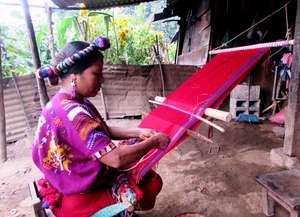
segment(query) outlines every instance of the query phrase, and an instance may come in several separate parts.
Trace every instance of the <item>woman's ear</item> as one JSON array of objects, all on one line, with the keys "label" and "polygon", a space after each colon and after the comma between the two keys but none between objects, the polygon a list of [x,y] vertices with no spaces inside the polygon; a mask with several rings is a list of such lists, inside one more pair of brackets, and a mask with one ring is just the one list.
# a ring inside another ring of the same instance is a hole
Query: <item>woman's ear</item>
[{"label": "woman's ear", "polygon": [[79,78],[79,76],[75,74],[71,74],[71,81],[77,82],[79,80],[78,76]]}]

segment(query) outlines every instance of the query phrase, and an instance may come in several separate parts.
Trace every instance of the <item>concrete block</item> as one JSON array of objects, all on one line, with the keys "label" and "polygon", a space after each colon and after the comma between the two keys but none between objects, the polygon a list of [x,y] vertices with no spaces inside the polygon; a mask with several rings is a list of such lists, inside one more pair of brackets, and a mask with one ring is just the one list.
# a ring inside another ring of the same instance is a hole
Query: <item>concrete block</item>
[{"label": "concrete block", "polygon": [[[232,91],[230,95],[230,98],[241,99],[247,100],[248,98],[248,94],[249,90],[248,85],[237,85]],[[250,87],[250,100],[256,100],[260,98],[260,86],[258,85],[253,85],[251,86]]]},{"label": "concrete block", "polygon": [[[240,99],[230,98],[230,106],[229,110],[233,118],[239,117],[237,116],[240,114],[253,114],[258,116],[259,118],[260,106],[260,100],[253,100],[249,101]],[[248,105],[249,107],[249,113],[248,110]]]}]

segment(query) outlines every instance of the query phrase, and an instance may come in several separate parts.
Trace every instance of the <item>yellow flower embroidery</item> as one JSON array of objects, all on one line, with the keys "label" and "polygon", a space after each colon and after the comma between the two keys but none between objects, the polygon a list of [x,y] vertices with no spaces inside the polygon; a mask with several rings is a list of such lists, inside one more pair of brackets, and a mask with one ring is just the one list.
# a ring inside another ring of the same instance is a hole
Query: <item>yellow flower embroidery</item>
[{"label": "yellow flower embroidery", "polygon": [[70,173],[71,172],[70,168],[70,164],[72,163],[73,156],[70,151],[70,149],[67,145],[63,145],[59,146],[56,141],[55,138],[53,131],[51,134],[51,139],[49,143],[49,147],[47,156],[43,159],[43,166],[48,169],[53,169],[51,168],[59,169],[62,171],[66,171]]}]

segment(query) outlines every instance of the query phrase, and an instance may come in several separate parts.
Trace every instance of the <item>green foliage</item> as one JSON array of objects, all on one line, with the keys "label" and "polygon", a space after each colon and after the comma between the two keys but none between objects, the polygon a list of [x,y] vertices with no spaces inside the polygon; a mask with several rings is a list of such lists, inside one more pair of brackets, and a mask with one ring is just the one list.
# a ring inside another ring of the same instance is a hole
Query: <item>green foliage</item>
[{"label": "green foliage", "polygon": [[[167,51],[166,55],[162,57],[162,60],[169,60],[171,56],[171,62],[174,62],[174,56],[176,47],[170,45],[171,39],[177,30],[176,23],[173,23],[172,27],[168,29],[170,31],[167,35],[163,32],[163,28],[160,29],[156,28],[157,24],[152,23],[152,14],[154,13],[150,4],[140,4],[142,5],[128,7],[118,12],[118,15],[113,16],[114,12],[113,10],[107,10],[101,12],[81,10],[77,19],[81,30],[81,38],[91,42],[94,39],[99,35],[107,35],[111,40],[112,45],[109,51],[105,51],[105,55],[107,63],[120,64],[124,63],[131,64],[152,64],[154,61],[153,46],[157,46],[157,42],[161,50]],[[172,48],[172,54],[168,54],[169,47]],[[164,27],[168,26],[164,23]]]},{"label": "green foliage", "polygon": [[65,16],[62,20],[58,20],[56,27],[55,36],[55,40],[59,49],[61,49],[67,42],[80,39],[79,38],[79,33],[77,27],[77,20],[76,16],[67,16],[66,18]]},{"label": "green foliage", "polygon": [[[110,49],[104,52],[105,58],[108,63],[115,64],[153,64],[155,60],[153,51],[153,47],[158,43],[163,62],[174,62],[176,50],[176,44],[170,44],[171,39],[177,30],[177,26],[175,22],[171,23],[153,22],[153,14],[161,12],[166,1],[161,0],[156,2],[134,6],[98,11],[57,11],[53,14],[54,28],[54,39],[56,52],[62,48],[67,43],[74,40],[85,40],[90,42],[100,35],[104,35],[109,37],[112,45]],[[14,19],[19,20],[22,25],[6,25],[0,22],[0,43],[3,48],[2,55],[2,65],[4,76],[20,75],[34,72],[35,70],[32,63],[32,59],[27,32],[23,16],[19,13],[13,12]],[[36,39],[42,65],[46,65],[51,63],[48,38],[48,29],[46,15],[45,17],[34,23],[35,27]]]},{"label": "green foliage", "polygon": [[32,67],[30,49],[28,43],[24,43],[24,31],[9,27],[10,26],[0,25],[0,33],[2,52],[1,59],[2,65],[2,70],[4,77],[10,77],[13,75],[17,75],[26,74],[32,71]]},{"label": "green foliage", "polygon": [[47,24],[41,24],[37,26],[35,30],[36,34],[36,38],[37,46],[38,47],[41,61],[41,65],[47,65],[51,64],[51,57],[49,48],[48,33],[48,28]]}]

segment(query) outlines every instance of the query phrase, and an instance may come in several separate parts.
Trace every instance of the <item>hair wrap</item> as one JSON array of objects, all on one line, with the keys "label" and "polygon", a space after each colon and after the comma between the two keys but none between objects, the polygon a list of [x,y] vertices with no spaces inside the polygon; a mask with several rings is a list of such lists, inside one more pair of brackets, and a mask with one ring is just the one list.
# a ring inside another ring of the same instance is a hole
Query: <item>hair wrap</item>
[{"label": "hair wrap", "polygon": [[110,48],[110,43],[109,38],[101,36],[99,36],[95,41],[90,44],[90,46],[73,54],[72,56],[66,58],[61,62],[55,66],[48,66],[42,67],[36,71],[39,78],[48,78],[51,85],[57,85],[59,80],[58,77],[61,73],[67,69],[72,67],[75,63],[85,57],[94,50],[97,49],[103,51],[109,48]]}]

